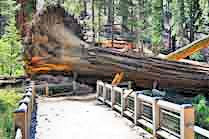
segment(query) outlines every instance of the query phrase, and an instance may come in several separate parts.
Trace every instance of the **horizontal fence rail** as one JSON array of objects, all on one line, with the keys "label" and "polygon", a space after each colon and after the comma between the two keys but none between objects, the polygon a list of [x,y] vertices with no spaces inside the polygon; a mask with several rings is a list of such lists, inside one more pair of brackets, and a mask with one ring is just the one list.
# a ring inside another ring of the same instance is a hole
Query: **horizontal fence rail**
[{"label": "horizontal fence rail", "polygon": [[19,103],[19,106],[14,113],[14,117],[15,129],[16,133],[15,134],[15,139],[29,139],[30,137],[30,130],[31,124],[32,112],[36,109],[34,108],[35,100],[35,95],[36,97],[35,91],[35,87],[34,82],[32,82],[25,88],[24,93],[26,94],[24,94],[22,99]]},{"label": "horizontal fence rail", "polygon": [[[105,83],[101,81],[97,81],[97,98],[101,101],[110,106],[114,109],[120,112],[122,116],[127,116],[132,119],[136,125],[141,125],[148,128],[152,130],[153,137],[157,138],[162,137],[168,139],[195,139],[195,135],[200,135],[205,138],[200,139],[209,139],[209,131],[206,130],[194,125],[195,121],[195,114],[193,106],[189,104],[185,104],[181,105],[175,104],[162,99],[164,98],[147,96],[147,91],[151,92],[154,90],[134,91],[129,88],[122,88]],[[159,90],[154,89],[155,92]]]},{"label": "horizontal fence rail", "polygon": [[208,138],[209,139],[209,131],[197,126],[194,126],[194,130],[197,134],[201,136],[199,139],[204,139]]}]

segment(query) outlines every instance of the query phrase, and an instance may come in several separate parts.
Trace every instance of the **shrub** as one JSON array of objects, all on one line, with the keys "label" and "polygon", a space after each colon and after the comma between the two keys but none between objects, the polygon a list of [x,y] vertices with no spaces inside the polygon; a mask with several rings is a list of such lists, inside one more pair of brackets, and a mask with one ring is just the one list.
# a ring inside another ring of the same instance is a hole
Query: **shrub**
[{"label": "shrub", "polygon": [[0,122],[0,137],[2,137],[6,139],[10,139],[12,137],[13,127],[13,112],[17,106],[17,102],[19,101],[21,97],[20,93],[19,93],[14,89],[6,89],[4,90],[0,90]]},{"label": "shrub", "polygon": [[196,97],[195,97],[193,101],[193,104],[195,108],[196,114],[196,124],[201,127],[206,128],[208,131],[209,129],[209,105],[208,107],[206,99],[204,96],[200,96],[200,95]]}]

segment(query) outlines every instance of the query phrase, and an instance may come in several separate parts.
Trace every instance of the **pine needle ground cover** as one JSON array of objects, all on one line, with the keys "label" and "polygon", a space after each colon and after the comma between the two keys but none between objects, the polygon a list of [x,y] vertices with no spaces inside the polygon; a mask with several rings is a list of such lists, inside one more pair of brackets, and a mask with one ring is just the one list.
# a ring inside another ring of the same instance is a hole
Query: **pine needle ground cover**
[{"label": "pine needle ground cover", "polygon": [[14,126],[13,125],[13,113],[16,108],[17,108],[18,104],[18,102],[21,98],[21,93],[15,89],[0,89],[0,139],[10,139],[13,135]]}]

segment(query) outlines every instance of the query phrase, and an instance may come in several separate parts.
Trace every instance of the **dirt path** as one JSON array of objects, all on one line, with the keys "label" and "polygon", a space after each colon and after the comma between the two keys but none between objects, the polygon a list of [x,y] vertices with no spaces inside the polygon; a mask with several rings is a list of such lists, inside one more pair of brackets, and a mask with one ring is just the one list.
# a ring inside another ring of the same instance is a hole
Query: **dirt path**
[{"label": "dirt path", "polygon": [[149,136],[142,129],[138,127],[134,127],[133,123],[123,118],[117,113],[113,111],[109,108],[94,100],[91,100],[91,96],[87,101],[81,100],[83,101],[77,101],[78,98],[66,97],[60,98],[39,98],[38,101],[37,119],[36,128],[36,135],[32,138],[39,139],[147,139],[147,137],[141,137],[144,136]]}]

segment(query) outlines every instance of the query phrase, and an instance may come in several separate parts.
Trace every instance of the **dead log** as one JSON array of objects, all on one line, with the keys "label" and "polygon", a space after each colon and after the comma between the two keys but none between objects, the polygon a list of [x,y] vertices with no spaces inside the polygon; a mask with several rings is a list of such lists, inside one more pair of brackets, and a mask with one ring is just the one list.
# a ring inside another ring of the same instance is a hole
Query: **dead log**
[{"label": "dead log", "polygon": [[140,86],[147,88],[151,88],[154,81],[158,81],[159,87],[164,88],[172,88],[183,93],[208,93],[209,83],[209,65],[199,63],[199,66],[194,65],[183,62],[179,62],[163,60],[162,59],[149,57],[150,58],[137,56],[121,53],[107,49],[102,48],[98,48],[93,50],[97,55],[97,66],[105,64],[102,69],[106,69],[110,67],[115,67],[114,73],[124,71],[126,76],[126,80],[132,80],[136,82]]},{"label": "dead log", "polygon": [[116,73],[121,72],[125,73],[125,80],[132,80],[139,86],[146,88],[152,88],[153,82],[157,80],[159,88],[171,88],[183,93],[208,93],[209,83],[209,65],[196,62],[189,62],[185,60],[181,60],[180,62],[168,61],[164,55],[163,58],[145,57],[139,55],[133,52],[128,52],[122,53],[113,49],[103,48],[87,48],[81,45],[82,41],[82,29],[77,20],[71,15],[65,12],[64,8],[58,6],[54,7],[49,7],[35,15],[31,24],[31,31],[25,40],[27,40],[24,55],[25,67],[27,74],[36,76],[40,74],[59,73],[64,73],[77,72],[80,79],[84,82],[94,82],[99,79],[107,81],[111,81]]}]

